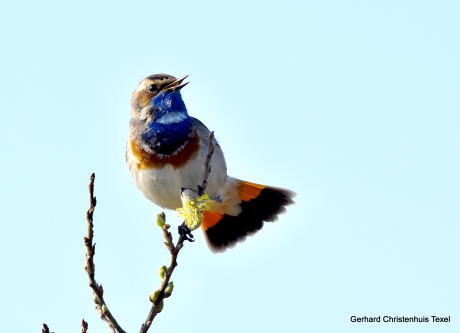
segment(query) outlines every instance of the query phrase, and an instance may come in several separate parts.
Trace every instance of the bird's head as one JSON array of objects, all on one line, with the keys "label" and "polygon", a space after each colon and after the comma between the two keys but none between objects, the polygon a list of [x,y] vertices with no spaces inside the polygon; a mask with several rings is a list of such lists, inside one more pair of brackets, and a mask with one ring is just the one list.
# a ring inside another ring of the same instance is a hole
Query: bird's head
[{"label": "bird's head", "polygon": [[170,75],[164,74],[156,74],[148,77],[141,81],[136,89],[133,93],[131,104],[131,118],[130,123],[131,133],[131,137],[139,141],[144,150],[164,154],[171,154],[178,150],[188,139],[191,129],[191,121],[184,103],[181,96],[180,91],[188,83],[182,83],[188,76],[184,76],[178,79]]},{"label": "bird's head", "polygon": [[141,120],[149,122],[157,122],[161,124],[171,124],[179,122],[183,120],[188,116],[186,108],[181,96],[180,90],[189,83],[182,83],[189,75],[184,76],[178,79],[168,74],[154,74],[142,80],[133,93],[131,104],[132,110],[132,117]]}]

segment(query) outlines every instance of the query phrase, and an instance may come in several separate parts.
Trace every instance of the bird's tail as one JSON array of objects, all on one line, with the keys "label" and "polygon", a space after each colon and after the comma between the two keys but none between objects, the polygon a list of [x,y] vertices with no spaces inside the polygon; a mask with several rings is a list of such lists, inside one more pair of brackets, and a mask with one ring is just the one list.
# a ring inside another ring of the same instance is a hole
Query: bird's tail
[{"label": "bird's tail", "polygon": [[211,210],[204,212],[203,217],[202,227],[210,249],[214,252],[222,252],[231,247],[235,246],[237,242],[243,241],[247,235],[251,235],[260,230],[263,226],[264,222],[273,222],[278,219],[278,215],[286,211],[285,207],[294,203],[293,198],[296,194],[290,190],[257,184],[229,177],[224,190],[222,203],[213,203]]}]

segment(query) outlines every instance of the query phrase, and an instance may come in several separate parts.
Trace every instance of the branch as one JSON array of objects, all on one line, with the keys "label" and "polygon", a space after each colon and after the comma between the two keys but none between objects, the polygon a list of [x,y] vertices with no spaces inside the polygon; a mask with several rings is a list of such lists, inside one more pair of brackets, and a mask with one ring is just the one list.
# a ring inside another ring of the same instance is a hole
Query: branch
[{"label": "branch", "polygon": [[89,285],[93,291],[93,298],[96,305],[96,309],[100,315],[101,319],[106,322],[113,333],[126,333],[119,325],[108,309],[105,301],[103,297],[104,289],[103,291],[102,285],[98,285],[95,279],[95,266],[94,262],[95,248],[95,243],[93,246],[93,238],[94,234],[93,229],[93,214],[97,202],[94,196],[94,186],[95,174],[93,173],[90,178],[89,188],[90,198],[90,207],[87,212],[86,217],[88,224],[88,236],[83,238],[87,250],[85,271],[87,272],[89,280]]},{"label": "branch", "polygon": [[[164,299],[170,296],[172,294],[166,292],[166,288],[168,287],[170,279],[174,270],[177,265],[177,257],[180,251],[183,247],[185,238],[181,235],[179,238],[176,245],[173,244],[172,236],[168,229],[171,227],[165,223],[162,227],[163,235],[166,241],[165,244],[169,251],[171,256],[170,264],[165,273],[160,287],[156,292],[157,294],[156,299],[152,299],[153,293],[150,297],[150,299],[153,303],[152,307],[144,324],[141,326],[140,333],[146,333],[149,329],[153,320],[159,312],[163,309]],[[164,213],[161,213],[160,216],[164,222],[165,217]]]},{"label": "branch", "polygon": [[88,328],[88,324],[83,318],[82,323],[82,332],[80,333],[87,333]]},{"label": "branch", "polygon": [[209,135],[209,137],[208,152],[206,157],[205,164],[203,180],[201,187],[202,188],[198,187],[198,194],[199,196],[203,195],[206,189],[207,185],[207,180],[211,170],[211,166],[210,164],[211,158],[214,152],[214,146],[213,141],[214,137],[214,133],[212,130]]},{"label": "branch", "polygon": [[50,332],[48,327],[45,323],[43,324],[42,333],[53,333],[55,332]]}]

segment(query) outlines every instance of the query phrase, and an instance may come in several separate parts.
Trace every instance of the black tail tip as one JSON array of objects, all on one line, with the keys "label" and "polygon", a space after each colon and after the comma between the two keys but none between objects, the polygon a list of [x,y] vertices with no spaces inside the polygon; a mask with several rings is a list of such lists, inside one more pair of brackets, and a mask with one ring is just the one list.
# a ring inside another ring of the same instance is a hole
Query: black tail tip
[{"label": "black tail tip", "polygon": [[228,248],[233,248],[237,243],[245,240],[248,235],[252,235],[261,230],[265,222],[273,222],[278,220],[278,216],[286,211],[286,207],[295,203],[293,199],[297,193],[286,189],[273,187],[265,187],[257,197],[245,202],[244,200],[240,205],[243,211],[237,216],[225,215],[218,223],[206,230],[205,235],[208,241],[208,245],[213,252],[224,252]]}]

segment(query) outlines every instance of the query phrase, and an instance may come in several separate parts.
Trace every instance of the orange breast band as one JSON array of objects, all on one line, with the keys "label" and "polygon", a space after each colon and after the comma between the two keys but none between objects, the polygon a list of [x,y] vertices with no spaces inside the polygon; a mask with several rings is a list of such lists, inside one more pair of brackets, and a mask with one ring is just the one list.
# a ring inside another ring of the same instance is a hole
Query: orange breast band
[{"label": "orange breast band", "polygon": [[175,169],[180,168],[186,164],[190,160],[194,158],[198,153],[200,148],[199,143],[200,139],[195,130],[194,136],[192,136],[182,149],[175,154],[171,155],[164,155],[152,154],[144,150],[139,144],[132,140],[130,142],[131,148],[133,155],[137,160],[136,166],[138,170],[149,168],[153,168],[158,169],[163,167],[168,164],[172,165]]}]

